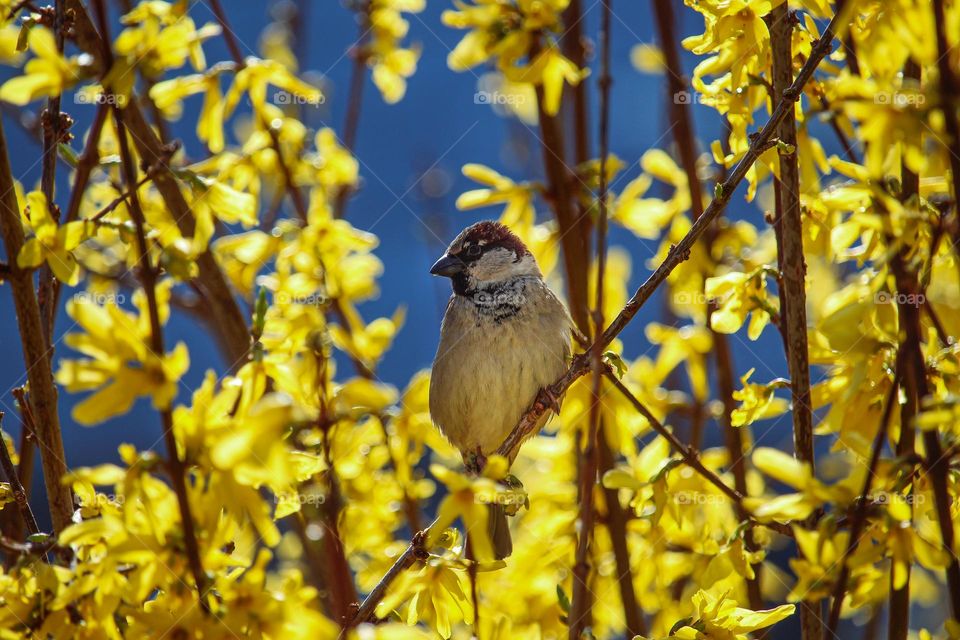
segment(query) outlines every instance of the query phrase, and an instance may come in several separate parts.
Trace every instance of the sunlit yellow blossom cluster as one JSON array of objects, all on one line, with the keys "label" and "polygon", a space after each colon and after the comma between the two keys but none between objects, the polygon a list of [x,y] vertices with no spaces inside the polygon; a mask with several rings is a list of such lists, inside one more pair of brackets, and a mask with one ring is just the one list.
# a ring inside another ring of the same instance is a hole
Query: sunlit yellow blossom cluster
[{"label": "sunlit yellow blossom cluster", "polygon": [[[262,54],[208,62],[203,47],[214,37],[237,46],[215,0],[215,21],[200,25],[192,3],[146,0],[130,7],[110,41],[110,66],[84,4],[76,2],[61,51],[49,17],[27,3],[1,2],[0,60],[15,67],[0,99],[18,107],[70,92],[97,97],[95,124],[59,143],[72,189],[14,184],[7,161],[0,164],[5,286],[10,286],[30,375],[22,422],[71,394],[73,421],[98,430],[107,421],[158,433],[157,446],[103,452],[104,463],[70,468],[46,490],[69,489],[75,502],[57,531],[34,531],[15,477],[0,483],[0,638],[472,638],[560,638],[582,624],[587,638],[738,640],[789,633],[812,608],[841,617],[842,633],[894,606],[912,605],[911,638],[960,638],[949,588],[957,551],[944,542],[960,523],[956,461],[960,448],[960,258],[950,114],[959,115],[942,83],[933,9],[938,1],[847,2],[838,47],[819,67],[797,101],[797,143],[754,148],[756,132],[783,99],[773,91],[771,13],[783,6],[771,0],[686,0],[686,16],[703,17],[703,31],[681,41],[698,59],[688,88],[702,99],[677,104],[729,125],[687,164],[667,141],[630,159],[608,154],[529,174],[467,162],[457,210],[493,212],[523,240],[554,290],[591,300],[581,342],[597,335],[592,318],[610,323],[629,303],[634,278],[670,262],[712,200],[727,206],[674,265],[631,329],[600,345],[599,368],[572,383],[545,431],[527,440],[512,465],[496,454],[471,471],[430,420],[428,371],[399,382],[380,379],[381,362],[404,334],[405,308],[372,319],[365,306],[381,289],[380,237],[351,223],[343,204],[362,186],[362,165],[332,125],[311,128],[295,106],[327,99],[302,73],[285,35],[262,39]],[[463,34],[446,61],[452,72],[487,65],[560,127],[576,118],[567,90],[594,77],[595,59],[580,68],[563,51],[572,5],[568,0],[454,0],[443,14],[442,24]],[[421,55],[444,55],[409,43],[409,21],[424,15],[425,0],[370,0],[348,8],[361,22],[356,54],[388,104],[401,101]],[[784,166],[796,161],[806,299],[786,299],[781,208]],[[789,2],[793,73],[806,65],[837,6],[825,0]],[[787,318],[802,304],[812,388],[800,407],[787,372],[797,357]],[[514,554],[494,561],[486,526],[491,503],[509,506]],[[607,219],[619,239],[600,262],[587,248],[583,263],[570,265],[571,239],[596,232]],[[191,321],[224,355],[218,369],[199,372],[179,326]],[[4,458],[23,469],[27,447],[50,447],[43,422],[21,441],[2,433]],[[794,456],[797,412],[810,414],[817,463]],[[664,71],[669,56],[646,43],[633,54],[642,69]],[[724,193],[724,180],[753,153],[744,193]],[[183,148],[167,137],[168,124],[183,117],[197,137]],[[946,3],[947,34],[956,39],[960,5]],[[579,614],[578,571],[584,571],[589,614]],[[153,424],[129,425],[139,404],[156,419]],[[583,292],[570,285],[575,268],[586,274]],[[590,381],[607,364],[614,380]],[[955,43],[948,62],[960,76]]]}]

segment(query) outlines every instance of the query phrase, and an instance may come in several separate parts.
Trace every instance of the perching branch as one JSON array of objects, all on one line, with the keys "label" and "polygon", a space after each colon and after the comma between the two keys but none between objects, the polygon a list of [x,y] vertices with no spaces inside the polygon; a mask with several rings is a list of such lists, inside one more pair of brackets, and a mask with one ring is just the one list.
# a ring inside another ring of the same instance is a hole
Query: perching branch
[{"label": "perching branch", "polygon": [[835,15],[812,48],[809,57],[790,87],[784,91],[766,125],[754,136],[750,146],[724,182],[717,185],[714,198],[702,215],[679,242],[671,248],[663,263],[654,271],[635,293],[614,321],[608,326],[601,339],[604,347],[610,344],[632,319],[643,305],[676,267],[688,258],[693,245],[709,226],[723,211],[735,190],[759,156],[759,152],[775,137],[774,132],[800,98],[803,88],[812,76],[818,65],[831,49],[837,20]]}]

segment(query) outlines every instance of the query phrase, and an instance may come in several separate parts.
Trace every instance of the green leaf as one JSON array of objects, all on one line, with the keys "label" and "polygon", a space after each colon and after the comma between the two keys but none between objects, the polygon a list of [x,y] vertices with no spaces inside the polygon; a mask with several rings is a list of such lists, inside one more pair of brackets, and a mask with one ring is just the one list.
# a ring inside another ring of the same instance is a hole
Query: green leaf
[{"label": "green leaf", "polygon": [[620,355],[612,351],[606,351],[603,355],[603,359],[608,365],[612,366],[616,369],[618,378],[623,378],[627,370],[627,366]]},{"label": "green leaf", "polygon": [[569,614],[571,606],[571,603],[562,586],[558,584],[556,588],[559,604],[561,608],[565,613]]}]

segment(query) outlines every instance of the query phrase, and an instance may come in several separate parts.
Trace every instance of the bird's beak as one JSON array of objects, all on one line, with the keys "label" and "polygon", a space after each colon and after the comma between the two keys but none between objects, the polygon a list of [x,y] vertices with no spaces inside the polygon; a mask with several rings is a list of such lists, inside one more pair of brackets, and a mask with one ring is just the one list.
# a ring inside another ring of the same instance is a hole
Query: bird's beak
[{"label": "bird's beak", "polygon": [[445,254],[430,268],[430,273],[437,276],[451,277],[465,270],[466,264],[458,257]]}]

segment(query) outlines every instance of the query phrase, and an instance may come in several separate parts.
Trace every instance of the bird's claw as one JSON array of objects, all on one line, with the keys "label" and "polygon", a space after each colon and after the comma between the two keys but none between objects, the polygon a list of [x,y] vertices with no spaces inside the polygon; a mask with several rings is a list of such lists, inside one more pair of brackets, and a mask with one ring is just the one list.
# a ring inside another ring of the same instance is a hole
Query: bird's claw
[{"label": "bird's claw", "polygon": [[535,402],[547,409],[551,409],[555,413],[559,415],[560,411],[560,397],[552,391],[549,387],[543,387],[538,390]]},{"label": "bird's claw", "polygon": [[464,455],[464,462],[465,470],[469,473],[479,475],[486,466],[487,458],[478,448],[476,451],[469,452]]}]

